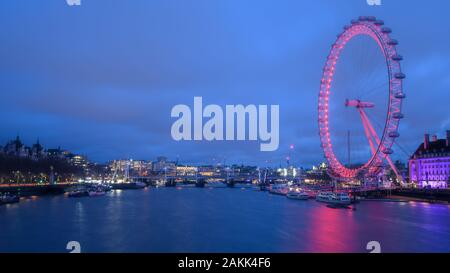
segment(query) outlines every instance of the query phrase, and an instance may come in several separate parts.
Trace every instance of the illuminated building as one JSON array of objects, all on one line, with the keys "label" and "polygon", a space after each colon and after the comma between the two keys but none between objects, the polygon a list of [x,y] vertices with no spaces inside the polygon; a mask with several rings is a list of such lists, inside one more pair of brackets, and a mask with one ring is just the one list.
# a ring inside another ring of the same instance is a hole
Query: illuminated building
[{"label": "illuminated building", "polygon": [[198,167],[198,174],[201,176],[215,176],[216,174],[216,168],[213,166],[202,166]]},{"label": "illuminated building", "polygon": [[151,161],[139,160],[132,160],[130,166],[131,170],[136,174],[140,176],[144,176],[148,175],[149,171],[153,170],[152,169],[152,163]]},{"label": "illuminated building", "polygon": [[130,161],[128,160],[114,160],[109,163],[109,168],[110,168],[112,172],[124,172],[127,168]]},{"label": "illuminated building", "polygon": [[127,160],[114,160],[109,163],[109,168],[112,173],[118,172],[116,173],[123,173],[127,170],[128,171],[133,175],[142,176],[147,176],[152,169],[152,163],[151,161],[139,160],[125,159]]},{"label": "illuminated building", "polygon": [[450,165],[450,148],[449,144],[450,136],[450,131],[446,130],[446,139],[438,139],[435,134],[430,141],[428,134],[425,134],[424,140],[411,157],[409,161],[409,175],[411,182],[416,184],[420,188],[448,188]]},{"label": "illuminated building", "polygon": [[76,155],[72,154],[69,158],[70,162],[75,166],[80,167],[84,169],[87,168],[88,164],[87,158],[84,156],[80,155]]},{"label": "illuminated building", "polygon": [[277,169],[277,173],[279,176],[286,177],[296,177],[300,175],[302,171],[300,168],[296,168],[292,166],[287,167],[289,168],[279,168]]},{"label": "illuminated building", "polygon": [[164,173],[169,175],[175,174],[176,170],[176,164],[173,162],[168,161],[166,157],[162,156],[161,156],[157,158],[157,161],[153,162],[153,164],[152,168],[154,172],[159,173]]},{"label": "illuminated building", "polygon": [[56,149],[52,148],[47,150],[47,155],[49,158],[53,158],[55,159],[60,158],[58,159],[68,158],[70,154],[69,152],[63,150],[59,147]]},{"label": "illuminated building", "polygon": [[184,176],[195,176],[197,173],[198,169],[197,167],[189,166],[176,166],[176,171],[177,175]]},{"label": "illuminated building", "polygon": [[318,184],[318,185],[330,183],[331,179],[327,172],[328,167],[326,163],[322,163],[318,166],[313,166],[311,170],[306,171],[304,175],[304,181],[306,184],[310,184],[314,185]]}]

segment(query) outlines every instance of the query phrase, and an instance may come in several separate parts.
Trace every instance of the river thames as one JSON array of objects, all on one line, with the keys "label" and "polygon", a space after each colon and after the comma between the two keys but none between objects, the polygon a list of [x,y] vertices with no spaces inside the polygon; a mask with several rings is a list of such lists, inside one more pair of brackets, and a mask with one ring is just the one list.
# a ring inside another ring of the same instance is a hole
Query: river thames
[{"label": "river thames", "polygon": [[65,245],[70,241],[79,241],[82,252],[369,252],[366,248],[368,241],[379,241],[382,252],[450,252],[450,206],[438,204],[370,201],[364,201],[356,205],[356,209],[334,209],[313,200],[304,201],[292,200],[248,187],[227,188],[219,185],[202,188],[189,187],[165,188],[149,188],[138,190],[113,191],[99,197],[69,198],[62,195],[22,199],[20,203],[0,206],[0,252],[68,252]]}]

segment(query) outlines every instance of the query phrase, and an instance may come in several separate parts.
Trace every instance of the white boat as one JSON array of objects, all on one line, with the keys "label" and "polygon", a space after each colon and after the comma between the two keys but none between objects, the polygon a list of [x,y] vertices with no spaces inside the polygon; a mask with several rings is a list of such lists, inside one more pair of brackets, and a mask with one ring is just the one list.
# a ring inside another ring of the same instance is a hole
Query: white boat
[{"label": "white boat", "polygon": [[333,195],[333,193],[328,191],[322,191],[318,193],[316,197],[316,201],[322,202],[326,202],[328,203],[330,199],[331,195]]},{"label": "white boat", "polygon": [[281,195],[286,195],[289,189],[287,184],[271,184],[269,188],[269,193]]},{"label": "white boat", "polygon": [[347,206],[351,204],[351,200],[348,194],[346,193],[335,193],[330,196],[329,201],[330,204],[338,206]]},{"label": "white boat", "polygon": [[308,200],[309,198],[309,194],[303,191],[289,191],[286,195],[287,198],[299,200]]}]

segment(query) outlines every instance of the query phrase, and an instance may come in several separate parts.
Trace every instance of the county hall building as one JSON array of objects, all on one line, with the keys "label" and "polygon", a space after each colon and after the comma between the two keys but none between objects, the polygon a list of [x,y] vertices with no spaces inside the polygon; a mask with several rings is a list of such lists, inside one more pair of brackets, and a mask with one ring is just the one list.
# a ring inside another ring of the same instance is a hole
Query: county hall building
[{"label": "county hall building", "polygon": [[432,136],[431,141],[428,134],[425,134],[424,141],[418,148],[409,160],[409,173],[410,181],[415,184],[420,188],[448,188],[450,173],[450,148],[449,143],[450,135],[450,131],[446,130],[446,139],[438,139],[436,135]]}]

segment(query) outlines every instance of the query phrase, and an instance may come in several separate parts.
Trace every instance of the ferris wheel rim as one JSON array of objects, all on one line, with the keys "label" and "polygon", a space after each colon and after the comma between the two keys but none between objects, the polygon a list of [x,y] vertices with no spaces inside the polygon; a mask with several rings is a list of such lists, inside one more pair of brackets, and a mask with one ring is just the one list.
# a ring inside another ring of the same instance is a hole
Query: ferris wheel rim
[{"label": "ferris wheel rim", "polygon": [[[319,125],[319,133],[323,151],[330,167],[330,171],[338,177],[353,178],[363,173],[373,174],[379,170],[379,166],[388,153],[392,153],[392,146],[398,134],[398,128],[400,120],[403,116],[401,111],[402,107],[402,101],[404,97],[402,82],[405,76],[402,72],[400,62],[403,58],[397,53],[396,46],[398,42],[390,37],[391,29],[384,27],[384,22],[371,16],[361,16],[356,20],[352,20],[350,25],[344,26],[344,31],[338,35],[336,40],[333,44],[324,67],[320,87],[318,109],[319,117],[318,121]],[[329,100],[336,64],[340,56],[342,51],[350,40],[359,35],[365,35],[371,37],[379,46],[385,58],[389,84],[389,100],[385,123],[376,151],[362,166],[354,168],[344,166],[337,158],[332,147],[329,124]]]}]

